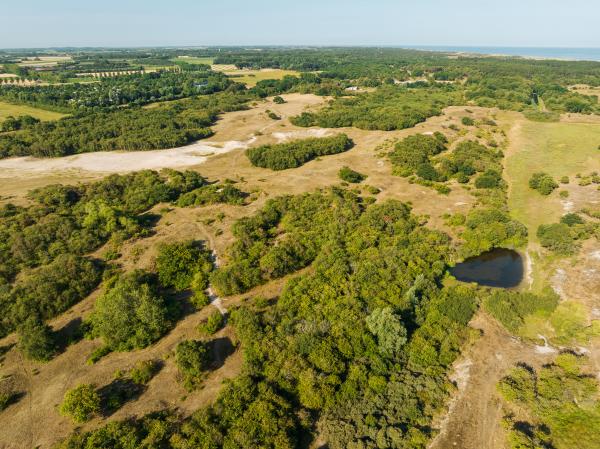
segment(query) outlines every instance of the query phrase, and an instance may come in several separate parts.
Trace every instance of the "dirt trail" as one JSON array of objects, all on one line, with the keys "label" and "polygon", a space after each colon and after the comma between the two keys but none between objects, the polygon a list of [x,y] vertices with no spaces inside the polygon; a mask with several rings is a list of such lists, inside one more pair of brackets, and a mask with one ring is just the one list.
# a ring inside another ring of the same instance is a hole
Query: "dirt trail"
[{"label": "dirt trail", "polygon": [[461,357],[455,364],[455,381],[458,385],[458,390],[450,405],[450,411],[440,423],[440,432],[430,445],[428,449],[503,449],[505,445],[505,433],[501,423],[502,415],[502,407],[496,392],[496,384],[515,364],[521,361],[537,367],[549,361],[549,355],[536,353],[534,346],[526,344],[508,334],[495,320],[481,310],[470,323],[471,327],[481,331],[482,335]]}]

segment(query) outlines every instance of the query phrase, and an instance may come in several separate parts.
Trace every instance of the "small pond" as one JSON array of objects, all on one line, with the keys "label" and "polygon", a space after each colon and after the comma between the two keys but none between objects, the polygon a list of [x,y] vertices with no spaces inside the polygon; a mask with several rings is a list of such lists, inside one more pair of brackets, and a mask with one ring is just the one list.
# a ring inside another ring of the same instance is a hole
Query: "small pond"
[{"label": "small pond", "polygon": [[522,281],[524,274],[524,267],[523,260],[519,253],[512,250],[501,248],[497,248],[475,257],[469,258],[453,267],[448,271],[458,280],[464,282],[474,282],[480,285],[493,287],[508,288],[512,288],[518,286]]}]

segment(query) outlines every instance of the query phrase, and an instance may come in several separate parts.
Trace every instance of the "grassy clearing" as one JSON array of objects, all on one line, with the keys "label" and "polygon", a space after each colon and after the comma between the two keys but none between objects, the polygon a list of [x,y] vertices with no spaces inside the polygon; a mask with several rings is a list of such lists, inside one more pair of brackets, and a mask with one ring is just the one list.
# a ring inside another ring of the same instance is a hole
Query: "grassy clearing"
[{"label": "grassy clearing", "polygon": [[15,117],[23,115],[29,115],[44,121],[49,120],[56,120],[65,116],[65,114],[49,111],[24,105],[16,105],[4,102],[0,102],[0,123],[9,116],[13,116]]},{"label": "grassy clearing", "polygon": [[262,70],[252,71],[246,70],[226,71],[225,74],[231,77],[234,81],[246,84],[247,86],[252,87],[256,85],[260,81],[271,79],[281,79],[287,75],[296,76],[301,74],[296,71],[276,69],[266,69]]},{"label": "grassy clearing", "polygon": [[540,335],[544,335],[553,345],[584,345],[589,344],[591,340],[600,336],[600,321],[596,320],[588,321],[589,311],[584,305],[573,301],[562,302],[550,315],[542,312],[533,314],[525,317],[523,326],[518,330],[518,335],[524,338],[532,340],[540,340]]},{"label": "grassy clearing", "polygon": [[180,56],[171,60],[175,62],[178,61],[182,61],[191,64],[201,64],[212,65],[214,60],[214,58],[210,57],[196,57],[184,56]]},{"label": "grassy clearing", "polygon": [[534,172],[543,171],[558,179],[566,175],[572,178],[578,173],[588,173],[594,170],[600,170],[600,151],[598,147],[600,140],[600,127],[590,124],[568,123],[546,123],[525,121],[522,125],[519,135],[512,143],[514,150],[507,158],[506,172],[511,182],[509,206],[513,216],[527,226],[532,241],[537,241],[535,234],[539,224],[557,222],[564,212],[557,191],[546,197],[529,188],[528,181]]}]

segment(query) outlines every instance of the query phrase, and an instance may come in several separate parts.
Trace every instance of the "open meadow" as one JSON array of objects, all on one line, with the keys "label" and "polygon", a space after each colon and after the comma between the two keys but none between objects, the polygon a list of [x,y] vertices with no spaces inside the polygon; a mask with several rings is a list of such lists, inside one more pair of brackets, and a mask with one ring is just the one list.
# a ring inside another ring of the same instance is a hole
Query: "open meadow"
[{"label": "open meadow", "polygon": [[64,114],[24,105],[17,105],[0,101],[0,123],[10,116],[15,117],[25,115],[29,115],[43,121],[57,120],[65,116]]}]

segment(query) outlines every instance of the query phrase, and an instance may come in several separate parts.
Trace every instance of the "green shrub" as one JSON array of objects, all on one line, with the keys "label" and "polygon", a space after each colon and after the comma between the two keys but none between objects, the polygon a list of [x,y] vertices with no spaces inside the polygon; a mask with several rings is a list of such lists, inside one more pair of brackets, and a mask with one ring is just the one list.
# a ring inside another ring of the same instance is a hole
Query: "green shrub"
[{"label": "green shrub", "polygon": [[56,347],[55,338],[51,328],[47,325],[39,318],[34,316],[28,319],[20,325],[18,330],[19,338],[19,348],[25,357],[32,360],[41,361],[47,361],[51,359],[56,352]]},{"label": "green shrub", "polygon": [[461,119],[461,123],[466,126],[473,126],[475,125],[475,121],[471,118],[466,116]]},{"label": "green shrub", "polygon": [[502,180],[501,174],[494,170],[487,170],[475,180],[475,187],[478,188],[492,189],[500,187]]},{"label": "green shrub", "polygon": [[210,361],[207,346],[203,341],[195,340],[188,340],[180,342],[176,349],[176,364],[183,378],[185,388],[191,391],[199,386],[203,379],[204,374],[208,367]]},{"label": "green shrub", "polygon": [[138,362],[136,365],[128,374],[132,381],[137,384],[142,385],[149,383],[152,378],[157,374],[161,367],[160,361],[152,360]]},{"label": "green shrub", "polygon": [[416,175],[421,178],[428,181],[438,181],[443,180],[437,170],[434,168],[432,164],[428,162],[424,162],[417,167],[416,171]]},{"label": "green shrub", "polygon": [[223,184],[212,184],[200,187],[184,194],[179,197],[176,204],[180,207],[201,206],[213,204],[219,204],[242,205],[245,199],[248,195],[235,187],[228,183]]},{"label": "green shrub", "polygon": [[366,185],[365,188],[367,192],[373,195],[376,195],[380,193],[381,191],[382,190],[374,186]]},{"label": "green shrub", "polygon": [[524,112],[526,118],[532,121],[541,122],[558,122],[560,119],[560,114],[556,112],[547,112],[536,110],[528,110]]},{"label": "green shrub", "polygon": [[187,241],[168,244],[164,244],[159,247],[159,253],[156,260],[158,276],[161,285],[168,288],[173,288],[177,291],[182,291],[190,288],[195,276],[198,272],[207,273],[212,270],[212,263],[210,259],[210,253],[203,248],[199,247],[192,241]]},{"label": "green shrub", "polygon": [[556,224],[542,225],[539,226],[537,232],[537,236],[542,246],[561,255],[569,255],[574,254],[577,248],[572,235],[570,227],[564,223],[554,223]]},{"label": "green shrub", "polygon": [[338,176],[343,180],[350,183],[359,183],[366,179],[367,176],[353,170],[346,166],[344,166],[339,170]]},{"label": "green shrub", "polygon": [[560,183],[563,184],[569,184],[570,181],[568,176],[562,176],[560,179]]},{"label": "green shrub", "polygon": [[532,189],[536,190],[543,195],[548,195],[552,193],[558,186],[555,180],[549,175],[543,172],[538,172],[533,174],[529,181],[529,185]]},{"label": "green shrub", "polygon": [[217,310],[210,314],[206,322],[202,323],[199,327],[200,332],[205,333],[203,334],[211,335],[215,333],[222,328],[225,322],[225,318],[220,311]]},{"label": "green shrub", "polygon": [[353,145],[352,141],[346,134],[339,134],[333,137],[313,138],[272,145],[266,145],[246,150],[246,154],[251,163],[255,166],[275,170],[281,170],[299,167],[309,161],[314,159],[319,156],[337,154],[349,150]]},{"label": "green shrub", "polygon": [[96,391],[94,385],[90,384],[82,384],[68,391],[67,390],[60,408],[60,412],[62,415],[70,417],[75,423],[83,423],[89,420],[94,415],[100,412],[100,397]]},{"label": "green shrub", "polygon": [[560,222],[565,224],[571,227],[572,226],[579,224],[584,224],[585,222],[581,216],[577,214],[573,213],[569,213],[562,216]]},{"label": "green shrub", "polygon": [[433,135],[418,134],[407,137],[396,144],[393,151],[388,154],[394,168],[394,173],[403,176],[408,176],[414,173],[422,164],[429,163],[430,157],[438,154],[446,150],[447,139],[444,135],[438,132]]},{"label": "green shrub", "polygon": [[559,193],[559,196],[562,198],[568,198],[569,196],[569,192],[565,190],[561,190]]},{"label": "green shrub", "polygon": [[283,104],[287,102],[280,96],[276,96],[273,98],[273,102],[277,104]]}]

